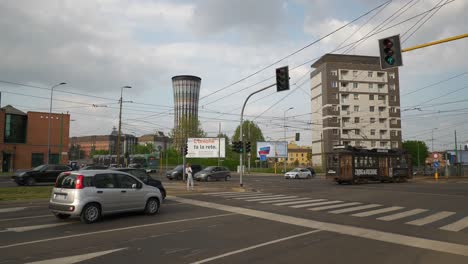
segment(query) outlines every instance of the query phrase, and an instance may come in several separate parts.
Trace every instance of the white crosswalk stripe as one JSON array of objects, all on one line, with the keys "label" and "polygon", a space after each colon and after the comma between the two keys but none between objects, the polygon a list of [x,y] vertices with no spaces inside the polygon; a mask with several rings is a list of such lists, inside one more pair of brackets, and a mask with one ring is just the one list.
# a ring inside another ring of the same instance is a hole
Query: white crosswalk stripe
[{"label": "white crosswalk stripe", "polygon": [[457,232],[462,230],[468,227],[468,217],[465,217],[451,224],[441,227],[439,228],[443,230],[444,230]]},{"label": "white crosswalk stripe", "polygon": [[391,221],[407,217],[422,213],[428,211],[427,209],[415,209],[411,210],[403,212],[390,215],[377,218],[379,220],[387,221]]},{"label": "white crosswalk stripe", "polygon": [[330,204],[342,203],[344,201],[328,201],[324,202],[320,202],[305,204],[289,206],[289,207],[294,208],[298,208],[311,207],[323,205]]},{"label": "white crosswalk stripe", "polygon": [[215,192],[211,193],[203,193],[203,195],[212,195],[223,194],[227,194],[232,193],[230,194],[239,193],[237,192]]},{"label": "white crosswalk stripe", "polygon": [[276,195],[264,196],[260,196],[256,195],[258,196],[253,196],[241,197],[237,197],[232,199],[245,200],[259,198],[270,198],[279,197],[283,197],[286,195]]},{"label": "white crosswalk stripe", "polygon": [[443,211],[428,216],[423,218],[418,219],[413,221],[407,222],[407,224],[418,226],[421,226],[438,221],[448,217],[455,214],[455,212]]},{"label": "white crosswalk stripe", "polygon": [[275,204],[273,205],[280,206],[290,205],[297,204],[301,204],[314,202],[325,201],[325,199],[309,199],[311,200],[296,201],[280,203]]},{"label": "white crosswalk stripe", "polygon": [[248,201],[256,202],[259,201],[257,202],[263,201],[278,200],[288,198],[297,198],[297,196],[281,196],[283,197],[267,198],[261,198],[255,199],[245,200]]},{"label": "white crosswalk stripe", "polygon": [[262,203],[278,203],[285,202],[296,201],[309,200],[310,202],[310,198],[302,197],[304,198],[291,198],[279,200],[272,200],[259,202]]},{"label": "white crosswalk stripe", "polygon": [[378,207],[383,205],[377,204],[368,204],[370,205],[365,205],[349,208],[342,209],[331,211],[328,213],[338,214],[352,212],[368,209]]},{"label": "white crosswalk stripe", "polygon": [[237,193],[221,194],[216,194],[211,196],[226,197],[231,197],[240,196],[257,195],[271,195],[271,193],[261,193],[250,192],[246,193]]},{"label": "white crosswalk stripe", "polygon": [[351,216],[361,217],[365,217],[374,215],[389,212],[399,210],[404,208],[405,207],[393,206],[391,207],[390,207],[379,209],[368,211],[354,214]]},{"label": "white crosswalk stripe", "polygon": [[229,198],[246,197],[252,197],[259,196],[257,197],[267,196],[274,195],[270,193],[266,193],[268,194],[254,194],[240,195],[236,195],[220,196],[216,196],[218,197]]},{"label": "white crosswalk stripe", "polygon": [[325,210],[338,208],[351,206],[361,204],[360,202],[349,202],[351,203],[338,204],[325,206],[310,208],[307,210],[316,211],[320,211]]}]

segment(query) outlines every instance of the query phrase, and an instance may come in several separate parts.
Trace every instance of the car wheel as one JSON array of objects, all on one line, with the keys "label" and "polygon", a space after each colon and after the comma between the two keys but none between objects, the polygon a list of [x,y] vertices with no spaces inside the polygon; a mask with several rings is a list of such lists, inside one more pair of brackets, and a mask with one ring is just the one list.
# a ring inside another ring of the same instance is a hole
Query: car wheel
[{"label": "car wheel", "polygon": [[27,177],[26,184],[26,185],[31,186],[35,185],[36,181],[35,182],[34,178],[30,177],[28,179]]},{"label": "car wheel", "polygon": [[206,179],[207,182],[211,181],[211,177],[209,176],[207,176]]},{"label": "car wheel", "polygon": [[149,198],[147,202],[145,208],[144,213],[148,215],[152,215],[156,214],[159,210],[160,204],[158,199],[154,198]]},{"label": "car wheel", "polygon": [[59,213],[54,215],[57,217],[57,218],[62,220],[67,219],[71,216],[67,214],[63,214]]},{"label": "car wheel", "polygon": [[228,181],[230,178],[230,176],[226,176],[225,179],[225,181]]},{"label": "car wheel", "polygon": [[295,176],[295,179],[299,179],[299,175],[297,173]]},{"label": "car wheel", "polygon": [[99,220],[101,216],[101,209],[99,205],[95,203],[90,203],[92,204],[89,204],[84,207],[80,217],[81,221],[87,224],[95,223],[95,222],[99,221]]}]

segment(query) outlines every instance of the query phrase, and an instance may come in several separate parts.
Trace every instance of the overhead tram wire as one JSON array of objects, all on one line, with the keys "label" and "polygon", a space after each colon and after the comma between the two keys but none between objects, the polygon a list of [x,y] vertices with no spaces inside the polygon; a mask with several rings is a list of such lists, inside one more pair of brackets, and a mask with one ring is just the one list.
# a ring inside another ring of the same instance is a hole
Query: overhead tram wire
[{"label": "overhead tram wire", "polygon": [[[406,34],[408,34],[420,21],[425,20],[423,19],[431,13],[429,12],[422,17],[412,26],[400,36],[403,38],[404,38]],[[433,14],[429,16],[429,18],[420,25],[422,26],[428,20],[436,13],[442,8],[442,6],[436,9],[435,9]],[[434,6],[437,6],[441,4],[441,3],[445,1],[446,0],[441,0]],[[410,37],[408,37],[403,40],[402,39],[402,44],[406,42],[409,38]],[[419,28],[419,27],[411,34],[412,36]]]},{"label": "overhead tram wire", "polygon": [[420,88],[413,91],[411,91],[401,95],[402,96],[404,96],[412,94],[420,91],[437,85],[445,82],[462,76],[468,74],[468,71],[461,73],[443,80],[439,81],[439,82],[428,85]]},{"label": "overhead tram wire", "polygon": [[202,100],[217,93],[235,85],[265,70],[288,58],[293,56],[302,51],[317,43],[331,35],[335,33],[364,17],[376,10],[392,1],[393,0],[390,0],[383,3],[361,15],[351,21],[340,27],[312,42],[297,50],[278,60],[245,77],[237,81],[217,90],[211,93],[200,98],[200,100]]}]

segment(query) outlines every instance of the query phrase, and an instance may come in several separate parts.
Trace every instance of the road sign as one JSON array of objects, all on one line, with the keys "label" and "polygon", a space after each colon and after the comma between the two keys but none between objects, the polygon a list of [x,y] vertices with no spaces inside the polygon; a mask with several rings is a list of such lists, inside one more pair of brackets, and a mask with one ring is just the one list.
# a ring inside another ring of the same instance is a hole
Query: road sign
[{"label": "road sign", "polygon": [[438,168],[440,165],[438,161],[435,161],[433,164],[434,168]]},{"label": "road sign", "polygon": [[433,156],[434,159],[438,159],[438,153],[434,153]]}]

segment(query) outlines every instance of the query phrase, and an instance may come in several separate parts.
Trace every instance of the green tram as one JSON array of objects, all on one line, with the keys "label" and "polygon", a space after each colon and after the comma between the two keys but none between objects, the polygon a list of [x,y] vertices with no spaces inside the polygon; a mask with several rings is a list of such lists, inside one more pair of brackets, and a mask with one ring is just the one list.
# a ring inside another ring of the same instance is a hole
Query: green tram
[{"label": "green tram", "polygon": [[353,184],[366,183],[370,181],[387,182],[404,182],[412,178],[412,167],[411,156],[403,150],[395,149],[361,149],[348,146],[336,146],[332,153],[328,153],[327,158],[327,176],[332,177],[339,184],[346,183]]}]

